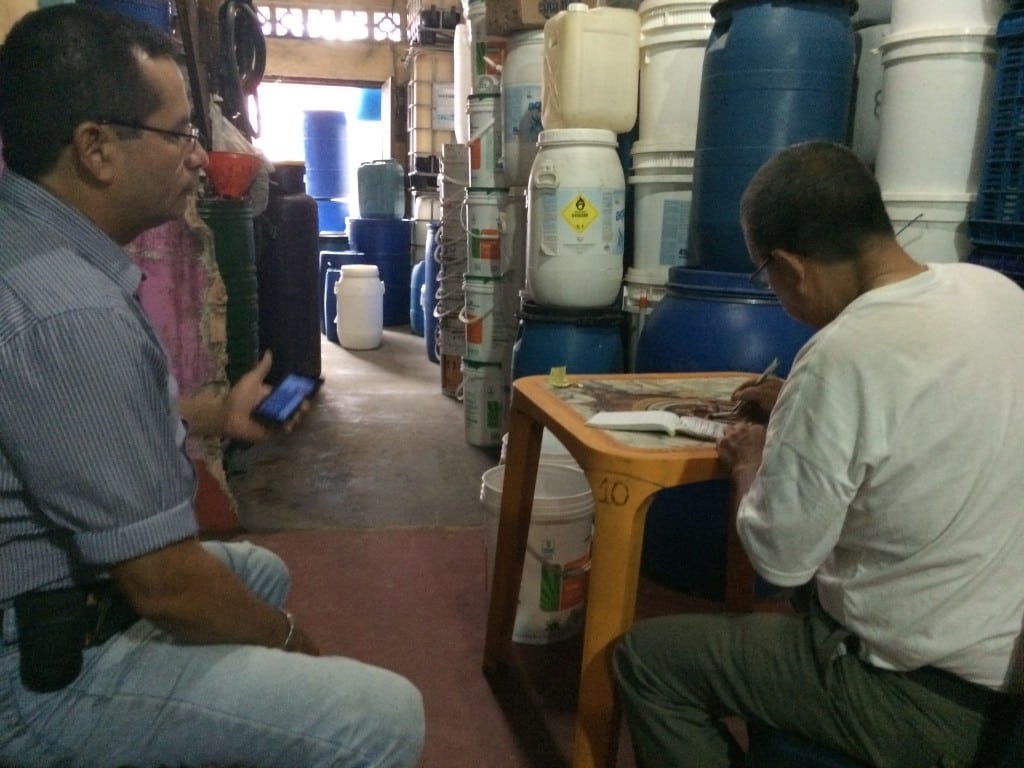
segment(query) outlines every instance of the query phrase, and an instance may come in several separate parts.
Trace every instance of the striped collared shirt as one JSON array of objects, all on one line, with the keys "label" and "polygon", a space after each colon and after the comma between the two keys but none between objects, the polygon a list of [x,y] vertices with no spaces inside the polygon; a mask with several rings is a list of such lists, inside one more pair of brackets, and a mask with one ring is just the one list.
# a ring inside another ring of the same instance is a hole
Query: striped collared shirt
[{"label": "striped collared shirt", "polygon": [[109,565],[136,557],[192,535],[197,530],[193,508],[194,472],[184,449],[184,436],[166,352],[135,297],[141,274],[125,253],[84,215],[9,169],[0,176],[0,603],[24,591],[60,587],[101,577]]}]

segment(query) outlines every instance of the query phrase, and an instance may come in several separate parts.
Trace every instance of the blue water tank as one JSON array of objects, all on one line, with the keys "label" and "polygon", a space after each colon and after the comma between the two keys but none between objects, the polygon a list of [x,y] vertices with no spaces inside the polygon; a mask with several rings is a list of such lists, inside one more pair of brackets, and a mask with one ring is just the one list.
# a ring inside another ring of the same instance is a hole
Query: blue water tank
[{"label": "blue water tank", "polygon": [[440,226],[439,222],[431,221],[427,226],[427,231],[424,260],[424,280],[423,303],[424,331],[426,353],[429,360],[439,364],[437,332],[439,323],[435,313],[438,301],[437,294],[439,283],[440,264],[436,256],[438,231]]},{"label": "blue water tank", "polygon": [[424,336],[424,316],[422,304],[422,290],[424,283],[424,276],[425,264],[424,260],[419,260],[412,268],[411,274],[409,300],[409,315],[410,329],[413,334],[419,336]]},{"label": "blue water tank", "polygon": [[739,220],[739,199],[756,170],[780,149],[805,140],[821,139],[847,143],[856,59],[856,38],[850,19],[857,4],[848,0],[721,0],[710,9],[715,21],[707,44],[702,73],[695,151],[690,237],[693,262],[705,269],[732,272],[748,272],[749,262]]},{"label": "blue water tank", "polygon": [[412,219],[375,219],[349,217],[348,222],[348,236],[352,248],[365,254],[365,263],[376,265],[385,287],[383,303],[383,326],[405,325],[408,321],[408,297],[410,288],[411,268]]}]

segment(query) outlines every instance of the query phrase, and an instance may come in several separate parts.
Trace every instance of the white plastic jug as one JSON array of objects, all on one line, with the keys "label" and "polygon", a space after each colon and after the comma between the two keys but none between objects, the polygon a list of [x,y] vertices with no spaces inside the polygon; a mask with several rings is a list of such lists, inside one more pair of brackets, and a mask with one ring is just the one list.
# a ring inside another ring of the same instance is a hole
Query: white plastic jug
[{"label": "white plastic jug", "polygon": [[585,3],[570,3],[565,10],[548,19],[544,28],[544,67],[542,91],[542,123],[545,130],[563,128],[591,128],[609,130],[618,134],[629,132],[636,122],[638,113],[640,17],[633,9],[606,7],[589,8]]},{"label": "white plastic jug", "polygon": [[362,350],[373,349],[381,345],[383,328],[383,296],[385,288],[376,265],[357,264],[342,266],[340,279],[335,283],[335,293],[337,297],[337,329],[339,342],[345,349]]}]

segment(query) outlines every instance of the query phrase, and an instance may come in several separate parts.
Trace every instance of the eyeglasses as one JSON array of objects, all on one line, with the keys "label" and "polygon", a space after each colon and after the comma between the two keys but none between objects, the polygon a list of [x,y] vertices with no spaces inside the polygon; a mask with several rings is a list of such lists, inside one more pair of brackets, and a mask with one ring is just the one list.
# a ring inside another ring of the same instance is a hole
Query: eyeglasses
[{"label": "eyeglasses", "polygon": [[755,270],[749,275],[748,280],[753,286],[764,289],[770,288],[768,276],[763,272],[772,259],[772,255],[770,252]]},{"label": "eyeglasses", "polygon": [[111,125],[137,130],[149,131],[171,137],[177,140],[186,140],[188,149],[194,149],[196,143],[200,136],[200,130],[197,126],[189,124],[186,131],[179,131],[155,127],[136,122],[105,119],[98,121],[102,124]]}]

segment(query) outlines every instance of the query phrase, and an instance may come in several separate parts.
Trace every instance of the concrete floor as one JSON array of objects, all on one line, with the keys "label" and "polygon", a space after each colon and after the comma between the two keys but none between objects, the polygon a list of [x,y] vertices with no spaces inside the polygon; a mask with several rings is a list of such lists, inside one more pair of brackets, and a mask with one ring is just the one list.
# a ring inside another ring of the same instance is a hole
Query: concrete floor
[{"label": "concrete floor", "polygon": [[237,502],[242,528],[253,531],[319,528],[360,529],[481,525],[485,516],[479,498],[481,473],[498,462],[498,449],[482,449],[466,443],[462,404],[442,392],[439,366],[427,359],[424,339],[403,326],[386,328],[382,345],[374,351],[349,351],[322,337],[322,386],[313,406],[293,432],[243,450],[232,451],[228,458],[229,484]]}]

